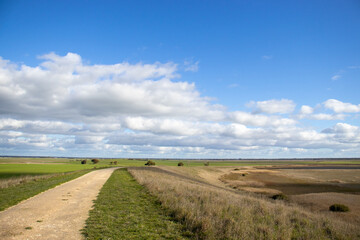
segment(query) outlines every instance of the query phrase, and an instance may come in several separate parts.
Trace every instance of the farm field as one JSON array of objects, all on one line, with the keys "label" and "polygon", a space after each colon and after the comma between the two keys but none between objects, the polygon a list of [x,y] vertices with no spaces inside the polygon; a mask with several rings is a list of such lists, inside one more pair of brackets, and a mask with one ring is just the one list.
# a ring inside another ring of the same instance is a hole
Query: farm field
[{"label": "farm field", "polygon": [[[145,167],[146,160],[134,159],[100,159],[99,164],[92,164],[88,158],[88,164],[80,164],[81,159],[73,159],[41,158],[3,158],[0,167],[0,183],[9,183],[0,189],[3,202],[0,209],[4,209],[40,192],[82,175],[94,168],[111,167],[110,162],[117,161],[117,166],[127,166],[132,178],[125,169],[116,171],[106,184],[101,192],[84,230],[89,239],[97,239],[106,230],[106,235],[115,240],[120,234],[122,238],[135,239],[139,236],[151,236],[158,239],[178,238],[203,239],[312,239],[353,239],[360,238],[360,168],[360,160],[323,160],[319,161],[301,160],[240,160],[236,161],[200,160],[164,160],[154,159],[155,166]],[[349,212],[343,213],[329,212],[329,206],[335,203],[344,204],[350,208]],[[148,221],[144,213],[150,210],[151,222],[157,222],[159,228],[165,228],[172,232],[150,231],[153,227]],[[124,222],[122,210],[132,210],[136,212],[128,212],[132,217],[134,223]],[[269,197],[280,193],[286,196],[287,200],[274,200]],[[176,166],[180,161],[184,163],[183,167]],[[208,161],[210,166],[203,166]],[[121,200],[124,194],[128,197]],[[118,222],[110,220],[118,218]],[[148,228],[149,232],[143,231]],[[140,228],[135,224],[140,224]]]},{"label": "farm field", "polygon": [[[271,160],[267,159],[261,160],[221,160],[201,160],[193,159],[195,160],[187,159],[138,159],[116,158],[106,159],[108,158],[99,158],[100,162],[96,165],[108,165],[112,162],[117,161],[119,166],[129,167],[134,166],[143,166],[148,160],[152,160],[159,166],[176,166],[180,162],[184,163],[184,167],[189,167],[204,166],[205,163],[209,163],[210,166],[274,166],[281,165],[279,166],[290,165],[336,165],[334,166],[343,165],[349,165],[360,166],[360,159],[347,159],[339,160],[323,159],[319,160],[301,159],[287,159],[279,160],[275,159]],[[89,164],[91,165],[90,158],[54,158],[46,157],[48,158],[26,157],[0,157],[0,164],[67,164],[78,165],[82,159],[87,159]]]}]

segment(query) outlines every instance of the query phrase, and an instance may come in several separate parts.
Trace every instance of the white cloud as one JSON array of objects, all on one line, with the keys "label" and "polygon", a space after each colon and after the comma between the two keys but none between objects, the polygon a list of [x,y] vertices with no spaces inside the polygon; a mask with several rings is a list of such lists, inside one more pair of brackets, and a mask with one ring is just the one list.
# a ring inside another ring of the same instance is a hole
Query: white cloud
[{"label": "white cloud", "polygon": [[[61,155],[82,156],[134,156],[158,156],[164,154],[171,156],[225,157],[242,156],[245,152],[249,156],[257,156],[271,154],[279,156],[283,153],[289,154],[312,153],[321,149],[345,151],[349,154],[359,148],[359,128],[345,123],[339,123],[321,132],[301,127],[301,119],[337,120],[360,111],[360,106],[331,99],[323,103],[320,108],[303,105],[297,115],[291,115],[296,105],[293,101],[287,99],[249,102],[248,106],[253,108],[253,112],[239,111],[227,111],[225,106],[213,103],[211,98],[201,95],[194,83],[172,79],[180,77],[175,63],[130,64],[126,62],[109,65],[85,64],[79,55],[72,53],[62,56],[51,53],[40,57],[44,61],[38,66],[17,65],[0,57],[0,150],[5,154]],[[324,108],[333,110],[334,114],[323,113]]]},{"label": "white cloud", "polygon": [[178,77],[176,64],[171,63],[137,64],[122,63],[111,65],[84,65],[79,55],[70,53],[62,57],[52,53],[40,57],[45,60],[39,67],[31,67],[24,65],[15,67],[7,61],[1,60],[0,80],[0,111],[4,114],[10,114],[22,118],[32,115],[40,118],[85,121],[94,117],[101,118],[112,116],[132,115],[155,116],[177,116],[195,118],[222,119],[222,108],[211,104],[207,99],[200,96],[193,83],[183,82],[173,82],[170,78]]},{"label": "white cloud", "polygon": [[329,99],[323,103],[325,107],[326,108],[331,110],[335,112],[336,113],[353,113],[360,112],[360,104],[356,105],[349,103],[344,103],[338,100],[334,99]]},{"label": "white cloud", "polygon": [[335,81],[341,78],[343,76],[339,75],[335,75],[331,77],[331,80]]},{"label": "white cloud", "polygon": [[299,114],[304,115],[302,114],[306,115],[311,114],[315,111],[314,110],[312,107],[305,105],[303,105],[300,110]]},{"label": "white cloud", "polygon": [[193,62],[193,60],[185,60],[184,63],[184,68],[185,66],[184,70],[186,71],[197,72],[199,68],[199,61]]},{"label": "white cloud", "polygon": [[316,114],[313,114],[307,117],[308,119],[321,120],[341,120],[345,119],[346,116],[343,114],[331,114],[320,113]]},{"label": "white cloud", "polygon": [[298,119],[304,119],[323,120],[341,120],[345,119],[346,115],[342,114],[336,114],[318,113],[314,113],[314,108],[311,107],[306,105],[303,105],[300,110],[297,116]]},{"label": "white cloud", "polygon": [[341,142],[345,142],[360,143],[360,128],[357,126],[353,126],[349,124],[345,123],[337,123],[337,124],[330,128],[323,130],[324,133],[332,134],[334,138],[340,139]]},{"label": "white cloud", "polygon": [[234,121],[234,122],[252,126],[259,126],[263,127],[270,126],[284,126],[295,125],[296,121],[292,119],[286,118],[280,118],[277,116],[269,116],[257,114],[253,114],[245,112],[236,111],[228,114],[229,116],[230,121]]},{"label": "white cloud", "polygon": [[273,99],[272,100],[262,101],[254,102],[256,101],[252,101],[246,105],[249,107],[251,107],[255,109],[255,113],[267,113],[271,114],[278,113],[283,114],[290,113],[294,111],[296,105],[292,100],[284,99],[279,100]]}]

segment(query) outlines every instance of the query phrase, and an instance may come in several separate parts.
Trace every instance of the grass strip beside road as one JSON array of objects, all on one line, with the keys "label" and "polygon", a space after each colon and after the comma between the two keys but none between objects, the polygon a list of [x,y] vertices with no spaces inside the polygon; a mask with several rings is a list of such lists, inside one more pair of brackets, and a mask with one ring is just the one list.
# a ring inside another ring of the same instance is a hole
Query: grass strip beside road
[{"label": "grass strip beside road", "polygon": [[27,199],[40,193],[63,183],[72,180],[81,176],[91,171],[92,170],[82,170],[80,171],[71,172],[69,173],[57,174],[52,177],[45,179],[36,179],[32,181],[17,185],[6,188],[0,189],[0,211],[1,211],[11,206],[15,205],[23,200]]},{"label": "grass strip beside road", "polygon": [[86,239],[183,239],[192,234],[183,232],[183,225],[173,221],[170,217],[166,215],[156,197],[149,194],[145,188],[136,182],[126,169],[120,169],[115,171],[105,184],[102,189],[95,203],[94,209],[90,210],[90,215],[83,230]]}]

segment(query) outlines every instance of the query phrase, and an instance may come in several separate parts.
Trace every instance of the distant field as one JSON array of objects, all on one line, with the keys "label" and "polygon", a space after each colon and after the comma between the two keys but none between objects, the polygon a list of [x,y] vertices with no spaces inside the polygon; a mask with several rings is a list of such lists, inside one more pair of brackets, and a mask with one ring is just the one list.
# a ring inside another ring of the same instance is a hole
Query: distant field
[{"label": "distant field", "polygon": [[[204,164],[208,162],[210,166],[267,166],[271,165],[275,166],[280,165],[317,165],[360,165],[360,159],[328,160],[260,160],[184,160],[178,159],[180,160],[151,159],[159,166],[176,166],[180,162],[184,163],[184,166],[187,167],[204,166]],[[74,164],[79,164],[82,159],[66,158],[29,158],[17,157],[19,158],[0,157],[0,163],[35,163],[37,164],[42,163],[46,164],[51,163]],[[125,159],[121,158],[117,159],[103,159],[99,158],[100,162],[96,165],[102,166],[111,164],[109,163],[117,160],[119,166],[131,167],[132,166],[144,166],[147,160],[143,159]],[[88,166],[90,158],[82,158],[84,159],[88,159]],[[1,164],[0,168],[2,168]]]},{"label": "distant field", "polygon": [[[153,228],[152,223],[160,224],[174,218],[182,225],[173,232],[161,232],[159,236],[179,236],[186,232],[198,239],[353,239],[360,238],[360,206],[359,202],[360,190],[360,160],[356,159],[333,160],[329,159],[313,160],[181,160],[150,159],[156,163],[156,167],[144,167],[147,159],[100,159],[99,164],[94,164],[87,157],[87,164],[80,164],[83,159],[65,158],[0,158],[0,191],[3,201],[0,205],[3,209],[46,189],[84,174],[94,168],[109,167],[114,166],[113,162],[117,160],[117,166],[129,167],[131,173],[147,190],[138,186],[127,173],[125,169],[117,171],[107,186],[105,197],[98,200],[97,205],[105,205],[104,212],[120,204],[116,209],[125,209],[129,211],[141,206],[146,208],[130,214],[125,213],[126,218],[122,219],[118,210],[110,211],[112,215],[104,226],[103,217],[111,214],[100,214],[95,211],[84,233],[91,239],[97,239],[98,234],[102,234],[105,227],[109,237],[124,233],[128,225],[126,236],[137,240],[137,234],[131,235],[133,230],[138,227],[138,221],[150,205],[142,205],[142,198],[150,193],[155,205],[151,205],[150,213],[161,207],[149,225],[146,221],[139,226],[144,230]],[[328,206],[334,203],[347,204],[351,210],[347,213],[333,213],[328,211]],[[268,198],[277,193],[282,193],[290,197],[285,201],[275,201]],[[125,221],[129,215],[135,220],[132,225]],[[184,167],[177,167],[178,162],[183,162]],[[19,198],[15,202],[13,195]],[[119,203],[120,198],[126,199]],[[148,231],[143,231],[145,237]],[[137,195],[141,191],[144,195]],[[131,194],[132,200],[128,201]],[[209,166],[203,165],[209,162]],[[166,223],[172,225],[171,221]]]},{"label": "distant field", "polygon": [[2,179],[12,177],[16,177],[26,175],[39,175],[57,173],[71,172],[74,171],[86,169],[90,169],[94,168],[94,165],[90,164],[83,165],[79,164],[1,164],[0,167],[0,179]]}]

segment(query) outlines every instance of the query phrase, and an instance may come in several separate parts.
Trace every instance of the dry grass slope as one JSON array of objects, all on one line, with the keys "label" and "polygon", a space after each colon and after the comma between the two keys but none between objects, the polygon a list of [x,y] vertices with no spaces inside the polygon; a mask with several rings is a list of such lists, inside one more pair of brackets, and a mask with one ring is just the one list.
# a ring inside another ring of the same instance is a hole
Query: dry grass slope
[{"label": "dry grass slope", "polygon": [[162,204],[169,212],[172,216],[185,225],[187,229],[195,233],[197,239],[360,239],[360,231],[359,227],[340,221],[332,220],[320,215],[313,214],[295,206],[289,206],[284,203],[276,201],[263,199],[224,189],[196,181],[187,177],[182,177],[171,172],[157,171],[153,168],[132,168],[128,171],[135,177],[138,182],[147,187],[152,194],[158,197]]}]

